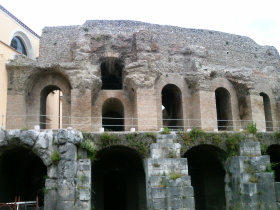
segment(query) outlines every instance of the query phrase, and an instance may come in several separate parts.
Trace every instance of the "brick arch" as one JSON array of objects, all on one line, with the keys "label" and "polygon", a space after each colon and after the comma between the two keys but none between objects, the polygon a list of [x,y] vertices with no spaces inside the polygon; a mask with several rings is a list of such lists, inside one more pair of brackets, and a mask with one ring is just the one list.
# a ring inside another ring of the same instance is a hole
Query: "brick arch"
[{"label": "brick arch", "polygon": [[123,146],[110,146],[109,148],[105,148],[99,151],[97,154],[98,161],[93,164],[92,171],[92,186],[93,192],[104,192],[102,193],[96,193],[92,194],[95,207],[103,209],[142,209],[146,208],[146,181],[143,163],[143,159],[136,150]]},{"label": "brick arch", "polygon": [[132,124],[136,125],[136,122],[132,121],[133,116],[134,118],[134,104],[130,100],[123,90],[112,90],[108,91],[104,90],[101,90],[98,95],[95,101],[92,105],[92,125],[94,125],[93,130],[94,130],[98,131],[100,127],[101,129],[102,123],[102,119],[101,121],[102,115],[102,107],[106,100],[110,99],[114,99],[118,100],[122,103],[124,111],[123,115],[125,119],[124,120],[124,130],[127,131],[132,127]]},{"label": "brick arch", "polygon": [[[71,108],[71,86],[68,79],[60,73],[50,73],[46,74],[42,74],[37,76],[29,92],[26,94],[27,112],[28,117],[27,122],[34,122],[35,125],[39,125],[39,115],[43,113],[40,112],[41,107],[41,103],[43,103],[42,98],[47,96],[51,91],[56,90],[61,90],[63,95],[62,98],[62,115],[65,116],[62,120],[62,127],[68,127],[70,122],[68,116],[70,116]],[[30,125],[31,128],[34,125]]]},{"label": "brick arch", "polygon": [[218,88],[223,88],[228,92],[230,96],[231,111],[231,115],[232,117],[228,120],[233,120],[232,123],[233,129],[231,130],[240,129],[240,120],[238,104],[238,100],[236,92],[231,82],[226,79],[222,78],[216,78],[211,81],[211,91],[215,92]]},{"label": "brick arch", "polygon": [[[263,97],[264,113],[265,114],[266,128],[267,131],[272,131],[276,129],[273,127],[279,127],[279,125],[277,125],[277,116],[276,110],[277,110],[275,97],[272,91],[270,86],[261,84],[260,85],[259,83],[254,85],[255,90],[257,93],[258,94]],[[272,127],[269,129],[267,129],[267,127]],[[269,121],[271,122],[268,122]]]},{"label": "brick arch", "polygon": [[[191,91],[188,86],[188,85],[183,77],[176,75],[170,74],[162,75],[157,79],[155,83],[155,87],[157,99],[157,111],[158,121],[162,123],[160,123],[160,127],[163,127],[162,122],[163,117],[162,116],[162,89],[168,85],[174,85],[174,87],[177,87],[180,92],[181,96],[181,111],[180,115],[182,119],[186,119],[190,118],[190,114],[191,110],[189,102],[191,97]],[[181,124],[181,126],[184,126],[188,123],[184,120]]]},{"label": "brick arch", "polygon": [[202,144],[202,145],[195,146],[188,150],[183,156],[188,159],[188,164],[189,174],[191,177],[191,182],[194,189],[195,206],[199,209],[208,209],[212,208],[217,209],[226,209],[225,186],[225,181],[224,183],[226,173],[224,165],[227,157],[225,152],[218,147],[211,145]]}]

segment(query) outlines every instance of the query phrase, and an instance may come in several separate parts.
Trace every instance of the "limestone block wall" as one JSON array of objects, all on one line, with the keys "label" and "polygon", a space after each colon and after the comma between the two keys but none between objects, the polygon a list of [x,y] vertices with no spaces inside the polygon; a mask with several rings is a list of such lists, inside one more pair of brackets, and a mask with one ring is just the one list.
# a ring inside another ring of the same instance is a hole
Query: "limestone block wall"
[{"label": "limestone block wall", "polygon": [[226,189],[227,209],[235,208],[248,209],[279,209],[278,202],[279,198],[276,196],[279,192],[278,185],[279,184],[274,182],[274,176],[272,172],[267,172],[267,168],[270,164],[269,155],[261,156],[260,146],[260,142],[254,142],[251,138],[246,142],[241,142],[240,147],[240,156],[230,158],[227,160],[226,167],[227,174],[225,179],[226,185]]},{"label": "limestone block wall", "polygon": [[[59,130],[58,132],[54,132],[51,130],[42,131],[36,130],[11,130],[7,131],[0,130],[0,154],[11,148],[20,147],[28,148],[38,156],[43,162],[47,169],[44,189],[39,189],[44,191],[44,209],[52,210],[55,209],[90,209],[91,201],[90,188],[91,190],[91,164],[89,159],[77,159],[78,150],[78,146],[83,139],[81,132],[70,130]],[[55,163],[52,156],[56,152],[61,156]],[[80,151],[80,155],[82,155],[84,151]]]}]

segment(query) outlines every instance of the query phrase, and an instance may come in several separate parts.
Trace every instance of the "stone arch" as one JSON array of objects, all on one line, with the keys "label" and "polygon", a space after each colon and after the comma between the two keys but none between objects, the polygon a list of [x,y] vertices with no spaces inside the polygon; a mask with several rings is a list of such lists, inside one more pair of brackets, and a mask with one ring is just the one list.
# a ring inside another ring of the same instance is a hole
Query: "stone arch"
[{"label": "stone arch", "polygon": [[114,131],[124,131],[124,106],[122,102],[119,99],[115,98],[110,98],[106,100],[105,100],[102,106],[102,127],[104,127],[106,129]]},{"label": "stone arch", "polygon": [[126,209],[146,209],[146,198],[145,175],[141,157],[138,152],[130,148],[123,146],[110,146],[112,147],[105,148],[99,151],[97,155],[97,161],[93,163],[92,170],[92,188],[94,192],[100,192],[98,193],[92,194],[93,198],[92,201],[94,206],[98,209],[102,209],[106,210],[113,209],[121,210]]},{"label": "stone arch", "polygon": [[273,124],[271,108],[271,102],[269,97],[266,93],[262,92],[259,94],[263,99],[264,113],[265,117],[266,131],[273,131]]},{"label": "stone arch", "polygon": [[127,131],[132,127],[135,126],[136,122],[133,118],[134,116],[134,105],[127,96],[123,90],[111,90],[109,91],[105,90],[101,90],[98,95],[94,101],[92,105],[92,120],[93,130],[99,131],[98,130],[101,126],[102,128],[102,108],[106,100],[110,99],[114,99],[114,100],[119,102],[123,105],[124,109],[123,113],[124,123],[124,130]]},{"label": "stone arch", "polygon": [[275,177],[274,177],[276,182],[279,182],[280,180],[280,145],[276,144],[275,144],[268,146],[266,153],[270,156],[271,168],[274,172]]},{"label": "stone arch", "polygon": [[61,101],[62,111],[61,119],[61,123],[63,128],[68,127],[70,123],[69,119],[71,107],[71,87],[69,82],[62,74],[56,73],[45,74],[37,75],[32,86],[28,92],[26,96],[27,106],[27,112],[28,118],[27,122],[33,123],[28,127],[32,127],[35,125],[39,125],[43,127],[41,128],[46,128],[46,113],[46,106],[47,96],[53,91],[57,90],[62,92],[62,96],[59,96],[59,101]]},{"label": "stone arch", "polygon": [[11,202],[15,200],[15,196],[20,196],[20,199],[26,201],[32,201],[36,200],[36,196],[38,196],[39,202],[39,206],[44,206],[44,196],[45,178],[47,174],[47,168],[43,161],[41,157],[39,156],[27,146],[21,146],[9,145],[6,147],[2,147],[0,154],[0,202]]},{"label": "stone arch", "polygon": [[[223,100],[226,103],[227,103],[227,107],[224,111],[224,117],[219,121],[222,122],[226,122],[230,124],[224,125],[220,125],[220,127],[218,123],[218,128],[223,126],[232,128],[229,130],[234,130],[238,128],[240,129],[241,127],[238,105],[238,99],[234,87],[231,83],[231,82],[226,79],[222,78],[216,78],[212,80],[211,88],[214,93],[215,91],[216,100],[216,108],[217,112],[217,105],[219,105],[219,101],[223,104]],[[228,96],[228,100],[226,102],[222,97],[224,94]],[[220,100],[217,101],[217,95]],[[219,120],[218,117],[218,111],[217,114],[217,120]],[[222,110],[224,109],[219,109]]]},{"label": "stone arch", "polygon": [[195,206],[197,210],[204,209],[226,209],[225,186],[224,180],[225,174],[224,163],[226,159],[226,152],[216,146],[203,144],[193,147],[186,152],[183,157],[188,158],[188,166],[189,174],[191,177],[191,183],[194,189]]}]

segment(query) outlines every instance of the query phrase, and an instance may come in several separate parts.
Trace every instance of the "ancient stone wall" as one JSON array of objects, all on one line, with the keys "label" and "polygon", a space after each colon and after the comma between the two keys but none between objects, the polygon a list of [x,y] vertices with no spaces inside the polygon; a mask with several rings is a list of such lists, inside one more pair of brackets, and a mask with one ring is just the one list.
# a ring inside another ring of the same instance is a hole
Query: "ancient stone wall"
[{"label": "ancient stone wall", "polygon": [[[55,89],[62,90],[63,96],[63,128],[70,127],[86,131],[98,131],[102,126],[102,116],[109,113],[103,113],[101,106],[108,99],[119,99],[124,107],[124,111],[115,112],[120,118],[124,118],[123,130],[128,130],[134,127],[138,130],[157,130],[167,125],[161,120],[167,116],[179,121],[173,127],[185,130],[194,126],[209,130],[217,129],[220,125],[216,120],[229,121],[224,128],[230,130],[237,130],[242,128],[250,121],[257,122],[258,130],[264,130],[269,124],[272,130],[277,130],[279,125],[277,115],[279,95],[279,73],[280,66],[279,55],[275,48],[267,46],[259,46],[254,41],[247,37],[206,30],[188,29],[170,26],[163,26],[131,21],[88,21],[82,26],[48,27],[43,30],[38,61],[31,61],[23,57],[19,57],[9,63],[7,67],[9,76],[7,120],[7,128],[31,127],[44,123],[38,115],[44,115],[40,108],[44,106],[42,100],[42,89],[46,88],[50,91]],[[176,101],[181,100],[176,106],[180,113],[176,115],[169,113],[163,117],[162,112],[162,105],[164,101],[161,90],[174,92],[178,88]],[[217,117],[217,105],[215,91],[219,88],[223,88],[230,93],[228,116]],[[117,91],[104,88],[105,78],[111,78],[111,84],[119,80],[121,88]],[[271,114],[266,118],[264,103],[262,93],[269,97]]]}]

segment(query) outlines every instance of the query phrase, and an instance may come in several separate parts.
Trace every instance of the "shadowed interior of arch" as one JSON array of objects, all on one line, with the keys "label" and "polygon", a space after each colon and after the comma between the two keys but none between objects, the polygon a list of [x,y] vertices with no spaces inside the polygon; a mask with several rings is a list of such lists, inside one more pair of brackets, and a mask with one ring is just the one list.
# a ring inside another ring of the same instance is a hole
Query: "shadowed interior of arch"
[{"label": "shadowed interior of arch", "polygon": [[62,101],[61,99],[62,95],[62,91],[57,86],[51,85],[46,87],[41,91],[40,102],[40,127],[43,129],[56,129],[61,128],[62,124]]},{"label": "shadowed interior of arch", "polygon": [[[132,149],[122,146],[111,146],[113,147],[106,148],[100,151],[97,156],[97,161],[93,163],[92,172],[92,187],[93,191],[92,195],[93,197],[92,204],[96,209],[113,210],[128,210],[133,209],[135,210],[146,209],[146,196],[145,175],[142,163],[142,160],[138,153]],[[100,193],[93,193],[98,192]]]},{"label": "shadowed interior of arch", "polygon": [[39,206],[43,206],[44,197],[44,193],[43,189],[45,185],[45,178],[47,174],[47,169],[43,162],[35,153],[28,149],[20,147],[3,150],[0,156],[0,202],[12,202],[15,200],[15,196],[20,196],[20,200],[25,201],[35,201],[37,195],[39,198]]},{"label": "shadowed interior of arch", "polygon": [[276,182],[280,182],[280,145],[273,144],[275,145],[270,145],[267,149],[267,155],[269,155],[270,156],[271,168],[274,172],[275,183]]},{"label": "shadowed interior of arch", "polygon": [[188,164],[189,174],[191,177],[191,183],[194,189],[195,206],[197,210],[213,209],[217,209],[221,210],[226,209],[225,188],[224,177],[225,179],[225,171],[223,167],[224,163],[226,159],[226,153],[222,150],[214,146],[208,145],[200,145],[192,148],[185,153],[184,157],[188,159]]},{"label": "shadowed interior of arch", "polygon": [[230,97],[230,93],[225,88],[221,88],[221,87],[215,90],[216,105],[216,109],[218,124],[218,130],[231,130],[233,129],[232,114],[231,104]]},{"label": "shadowed interior of arch", "polygon": [[161,93],[162,99],[162,109],[163,127],[167,127],[171,129],[182,129],[182,127],[183,123],[181,119],[183,118],[182,109],[182,104],[181,91],[176,85],[170,84],[164,86]]},{"label": "shadowed interior of arch", "polygon": [[273,131],[272,112],[271,114],[271,105],[269,97],[266,93],[261,92],[260,95],[261,96],[263,97],[264,112],[265,116],[266,128],[267,131]]},{"label": "shadowed interior of arch", "polygon": [[105,130],[116,131],[124,131],[124,107],[122,103],[119,99],[113,98],[109,98],[103,103],[102,110],[102,128],[103,126]]},{"label": "shadowed interior of arch", "polygon": [[120,59],[113,57],[108,57],[104,59],[104,60],[101,64],[101,75],[102,85],[102,89],[109,90],[115,90],[122,89],[123,85],[122,84],[123,65],[123,63]]}]

